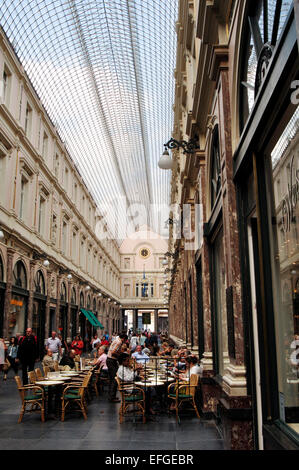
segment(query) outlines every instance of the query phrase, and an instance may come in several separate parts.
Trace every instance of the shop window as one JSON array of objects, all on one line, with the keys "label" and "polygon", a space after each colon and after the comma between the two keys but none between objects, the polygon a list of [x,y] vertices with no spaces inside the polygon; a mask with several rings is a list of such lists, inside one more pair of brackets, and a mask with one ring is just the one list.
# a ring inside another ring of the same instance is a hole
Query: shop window
[{"label": "shop window", "polygon": [[39,270],[36,274],[34,284],[35,282],[35,292],[38,293],[45,295],[45,283],[43,273]]},{"label": "shop window", "polygon": [[13,294],[11,299],[8,318],[8,337],[14,336],[18,333],[24,333],[25,330],[26,318],[27,299],[21,295],[17,295]]},{"label": "shop window", "polygon": [[65,283],[63,283],[61,284],[60,293],[60,300],[66,302],[67,300],[67,292],[66,288]]},{"label": "shop window", "polygon": [[24,288],[22,289],[27,289],[27,278],[26,271],[24,265],[22,261],[18,261],[15,266],[13,272],[13,285],[19,287]]},{"label": "shop window", "polygon": [[[272,217],[277,223],[271,225],[272,252],[274,271],[273,281],[275,326],[277,357],[280,419],[286,423],[299,434],[299,125],[299,112],[297,108],[292,117],[287,122],[271,154],[271,166],[272,174],[269,175],[268,182],[272,189],[273,200],[272,207]],[[275,184],[280,179],[281,192],[275,191]],[[288,177],[282,177],[283,172]],[[286,174],[285,168],[289,168]]]},{"label": "shop window", "polygon": [[289,13],[290,8],[293,4],[293,0],[259,0],[256,2],[248,2],[248,8],[244,32],[244,41],[241,45],[243,60],[240,77],[241,86],[240,107],[240,128],[243,129],[251,112],[258,92],[265,76],[276,45],[279,40],[280,36]]}]

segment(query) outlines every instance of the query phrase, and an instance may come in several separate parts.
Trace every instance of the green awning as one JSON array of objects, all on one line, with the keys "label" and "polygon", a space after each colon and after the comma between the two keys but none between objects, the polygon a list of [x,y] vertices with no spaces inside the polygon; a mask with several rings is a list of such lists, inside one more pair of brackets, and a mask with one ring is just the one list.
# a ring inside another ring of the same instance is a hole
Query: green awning
[{"label": "green awning", "polygon": [[86,310],[82,308],[81,307],[81,311],[86,317],[89,321],[94,327],[104,329],[104,327],[98,320],[93,313],[93,312]]},{"label": "green awning", "polygon": [[96,326],[102,329],[104,329],[104,326],[101,324],[92,311],[88,311],[88,312],[90,316],[93,320],[95,324],[94,326]]}]

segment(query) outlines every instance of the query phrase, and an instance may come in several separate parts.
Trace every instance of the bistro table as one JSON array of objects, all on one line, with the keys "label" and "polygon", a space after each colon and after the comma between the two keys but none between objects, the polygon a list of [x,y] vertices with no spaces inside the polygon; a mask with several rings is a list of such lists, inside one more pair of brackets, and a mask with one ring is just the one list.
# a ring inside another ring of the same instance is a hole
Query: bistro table
[{"label": "bistro table", "polygon": [[[45,407],[45,416],[48,417],[52,412],[52,405],[53,395],[55,395],[55,397],[61,393],[62,386],[67,382],[63,380],[57,380],[43,379],[45,380],[40,380],[35,382],[35,384],[40,386],[44,388],[45,396],[46,394]],[[55,401],[56,406],[58,402],[58,401],[56,397]],[[54,389],[53,391],[53,387],[55,387]]]}]

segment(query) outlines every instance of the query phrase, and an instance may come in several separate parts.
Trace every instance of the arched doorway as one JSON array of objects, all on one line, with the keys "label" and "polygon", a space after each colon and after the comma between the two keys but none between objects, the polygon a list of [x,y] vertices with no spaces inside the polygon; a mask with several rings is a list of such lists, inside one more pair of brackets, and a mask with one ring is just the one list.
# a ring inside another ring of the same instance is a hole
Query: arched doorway
[{"label": "arched doorway", "polygon": [[32,329],[36,336],[37,336],[39,352],[39,357],[42,358],[44,354],[45,328],[45,310],[46,298],[45,281],[44,276],[41,270],[38,270],[35,276],[34,283],[34,296],[33,300],[32,323]]}]

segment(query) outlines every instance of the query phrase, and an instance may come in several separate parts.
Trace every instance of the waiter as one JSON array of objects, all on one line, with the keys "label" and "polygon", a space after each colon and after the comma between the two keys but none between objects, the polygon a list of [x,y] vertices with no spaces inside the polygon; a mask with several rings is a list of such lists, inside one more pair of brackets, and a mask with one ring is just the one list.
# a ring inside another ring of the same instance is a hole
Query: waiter
[{"label": "waiter", "polygon": [[122,344],[126,342],[129,337],[125,334],[121,334],[112,342],[108,352],[107,359],[106,363],[108,368],[109,384],[109,402],[115,403],[120,402],[120,399],[116,398],[117,387],[117,383],[115,379],[116,374],[119,366],[118,361],[119,356],[120,358]]}]

